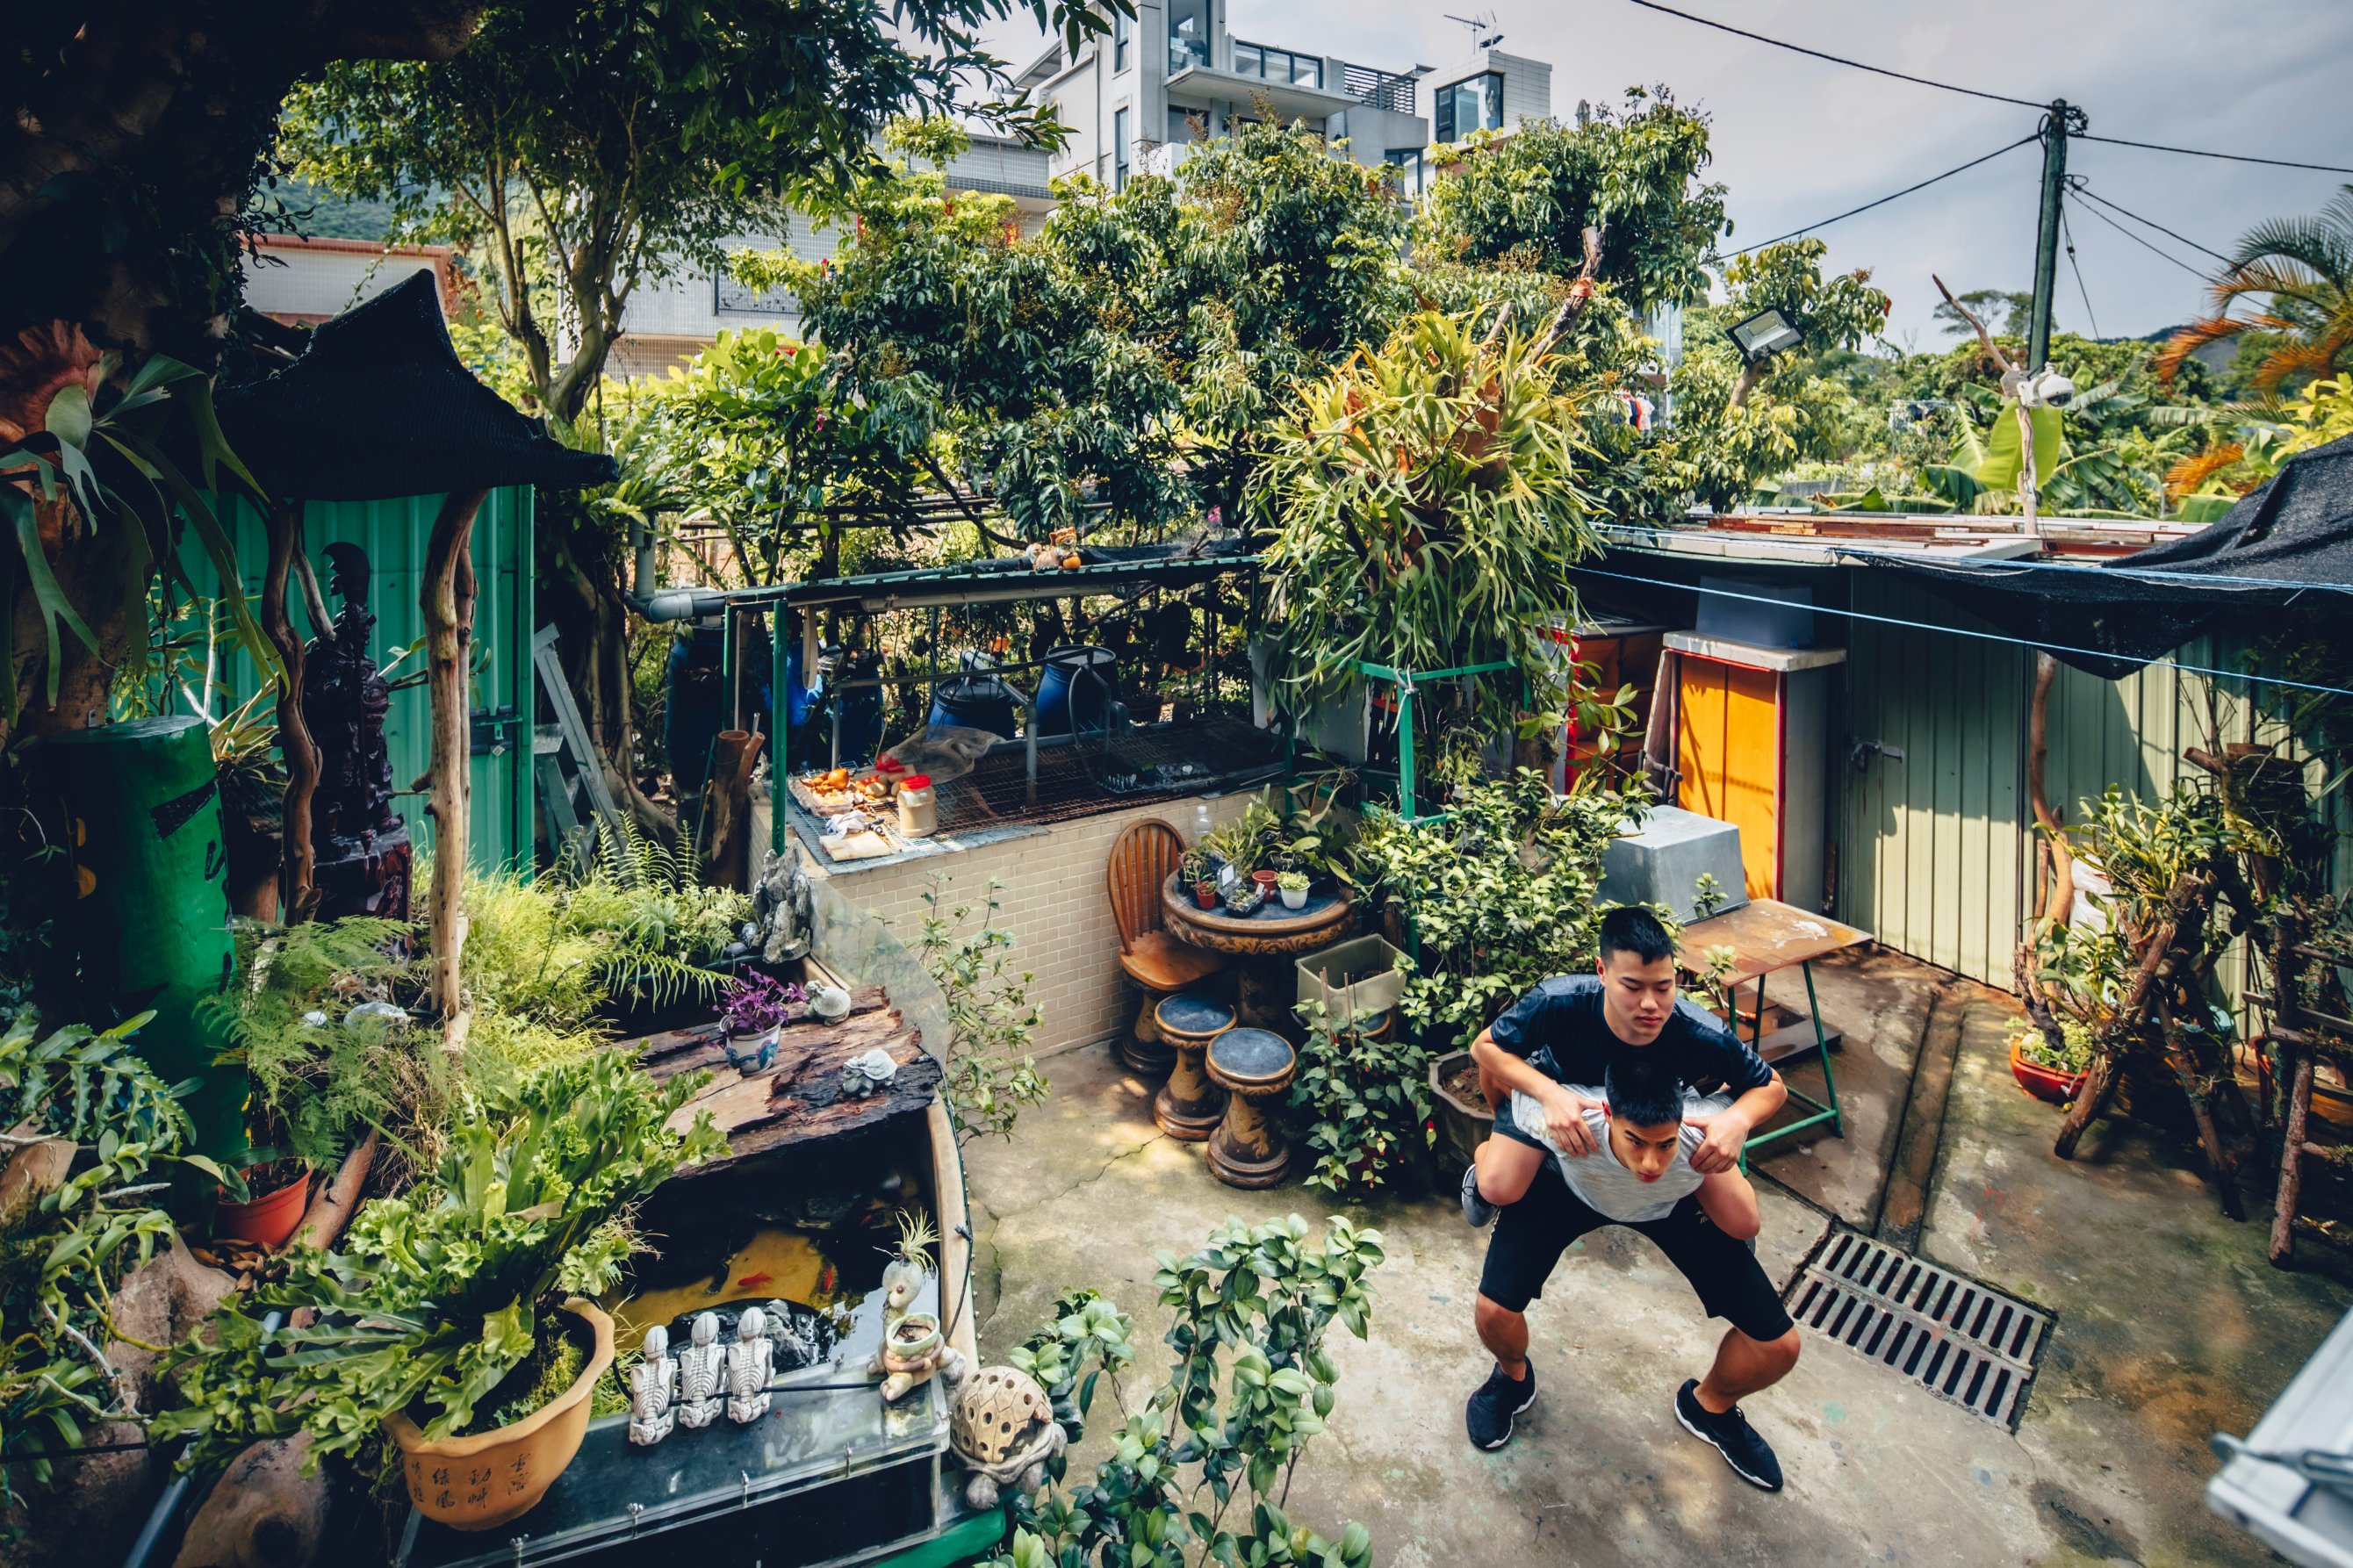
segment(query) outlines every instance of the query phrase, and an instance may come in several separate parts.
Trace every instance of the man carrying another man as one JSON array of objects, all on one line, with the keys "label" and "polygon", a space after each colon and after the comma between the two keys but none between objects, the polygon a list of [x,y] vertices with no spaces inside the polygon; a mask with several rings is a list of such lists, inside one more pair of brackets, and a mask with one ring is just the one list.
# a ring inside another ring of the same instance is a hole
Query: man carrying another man
[{"label": "man carrying another man", "polygon": [[[1536,1394],[1525,1311],[1569,1244],[1602,1226],[1622,1223],[1651,1238],[1688,1279],[1709,1313],[1731,1322],[1706,1377],[1685,1381],[1672,1400],[1678,1422],[1718,1449],[1736,1474],[1760,1489],[1778,1490],[1783,1476],[1770,1446],[1748,1425],[1736,1402],[1779,1381],[1798,1361],[1799,1334],[1753,1252],[1757,1200],[1737,1165],[1748,1133],[1787,1100],[1781,1079],[1718,1020],[1676,997],[1674,944],[1659,921],[1642,909],[1617,908],[1603,918],[1596,977],[1556,976],[1538,984],[1476,1038],[1472,1050],[1497,1123],[1463,1183],[1465,1218],[1481,1226],[1501,1215],[1486,1259],[1476,1310],[1477,1330],[1497,1367],[1468,1404],[1470,1438],[1482,1448],[1501,1447]],[[1703,1100],[1697,1087],[1721,1083],[1726,1092]]]}]

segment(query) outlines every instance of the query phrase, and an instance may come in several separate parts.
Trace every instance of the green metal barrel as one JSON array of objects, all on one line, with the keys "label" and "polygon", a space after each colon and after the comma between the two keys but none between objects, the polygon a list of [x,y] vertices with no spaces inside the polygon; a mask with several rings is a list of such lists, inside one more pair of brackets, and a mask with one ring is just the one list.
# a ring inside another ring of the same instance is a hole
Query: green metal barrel
[{"label": "green metal barrel", "polygon": [[224,827],[206,725],[195,717],[170,715],[44,738],[35,752],[36,779],[50,820],[62,824],[77,895],[58,923],[80,967],[82,1020],[100,1027],[152,1008],[156,1016],[133,1038],[141,1052],[167,1082],[198,1079],[202,1086],[186,1103],[196,1127],[196,1151],[232,1169],[244,1164],[248,1076],[241,1066],[216,1066],[213,1059],[232,1042],[217,1018],[196,1011],[199,998],[220,992],[232,978],[235,949],[227,928]]}]

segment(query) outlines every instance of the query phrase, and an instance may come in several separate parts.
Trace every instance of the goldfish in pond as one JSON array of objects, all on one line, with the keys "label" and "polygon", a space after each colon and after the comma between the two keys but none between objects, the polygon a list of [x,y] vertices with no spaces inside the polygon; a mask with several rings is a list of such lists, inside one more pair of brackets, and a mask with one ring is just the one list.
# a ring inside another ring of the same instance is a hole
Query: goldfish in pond
[{"label": "goldfish in pond", "polygon": [[736,1285],[738,1289],[753,1289],[771,1284],[774,1276],[764,1272],[747,1276],[737,1280]]}]

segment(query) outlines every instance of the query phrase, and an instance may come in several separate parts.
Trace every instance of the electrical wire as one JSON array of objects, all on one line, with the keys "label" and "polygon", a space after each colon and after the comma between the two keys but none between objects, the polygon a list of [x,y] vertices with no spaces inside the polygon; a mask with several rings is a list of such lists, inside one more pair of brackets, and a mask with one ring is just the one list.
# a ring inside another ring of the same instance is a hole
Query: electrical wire
[{"label": "electrical wire", "polygon": [[2094,338],[2102,337],[2080,268],[2063,203],[2060,206],[2060,216],[2066,253],[2071,269],[2075,276]]},{"label": "electrical wire", "polygon": [[2070,175],[2068,184],[2073,192],[2172,238],[2228,265],[2232,259],[2145,217],[2132,212],[2090,190],[2087,182],[2081,175]]},{"label": "electrical wire", "polygon": [[2202,279],[2206,279],[2209,276],[2198,268],[2167,253],[2142,237],[2134,233],[2096,209],[2087,209],[2093,216],[2101,220],[2132,241],[2164,259]]},{"label": "electrical wire", "polygon": [[[2208,158],[2332,173],[2353,174],[2353,167],[2336,166],[2174,147],[2122,139],[2078,133],[2073,139]],[[1648,0],[1634,0],[1638,4],[1645,4]]]},{"label": "electrical wire", "polygon": [[[1813,612],[1912,629],[1942,633],[2055,653],[2071,653],[2108,659],[2129,658],[2106,650],[2077,647],[1952,626],[1940,626],[1813,605]],[[2144,668],[2163,668],[2271,685],[2340,697],[2353,697],[2353,690],[2257,675],[2242,670],[2223,670],[2165,660],[2149,660]],[[1766,605],[1785,610],[1789,606],[1785,600],[1738,593],[1731,590],[1641,577],[1578,565],[1572,572],[1683,592],[1691,592]]]},{"label": "electrical wire", "polygon": [[[2028,136],[1974,160],[1873,202],[1767,241],[1742,247],[1736,255],[1743,255],[1805,235],[1813,230],[1873,209],[1990,161],[2007,153],[2039,140],[2039,133]],[[1633,0],[1638,4],[1648,4],[1650,0]]]},{"label": "electrical wire", "polygon": [[1891,78],[1986,100],[2037,110],[2046,109],[2045,104],[1983,91],[1903,73],[1795,45],[1679,10],[1652,0],[1630,0],[1635,5],[1769,46]]}]

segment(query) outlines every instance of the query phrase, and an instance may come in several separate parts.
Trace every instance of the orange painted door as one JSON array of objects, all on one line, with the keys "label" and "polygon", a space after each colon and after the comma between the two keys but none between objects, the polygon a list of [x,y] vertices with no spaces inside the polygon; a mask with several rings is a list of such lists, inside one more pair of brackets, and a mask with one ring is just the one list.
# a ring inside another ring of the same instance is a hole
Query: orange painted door
[{"label": "orange painted door", "polygon": [[1746,894],[1752,899],[1777,897],[1780,882],[1778,867],[1781,719],[1776,674],[1686,655],[1680,658],[1678,763],[1682,776],[1677,804],[1685,809],[1739,827]]}]

